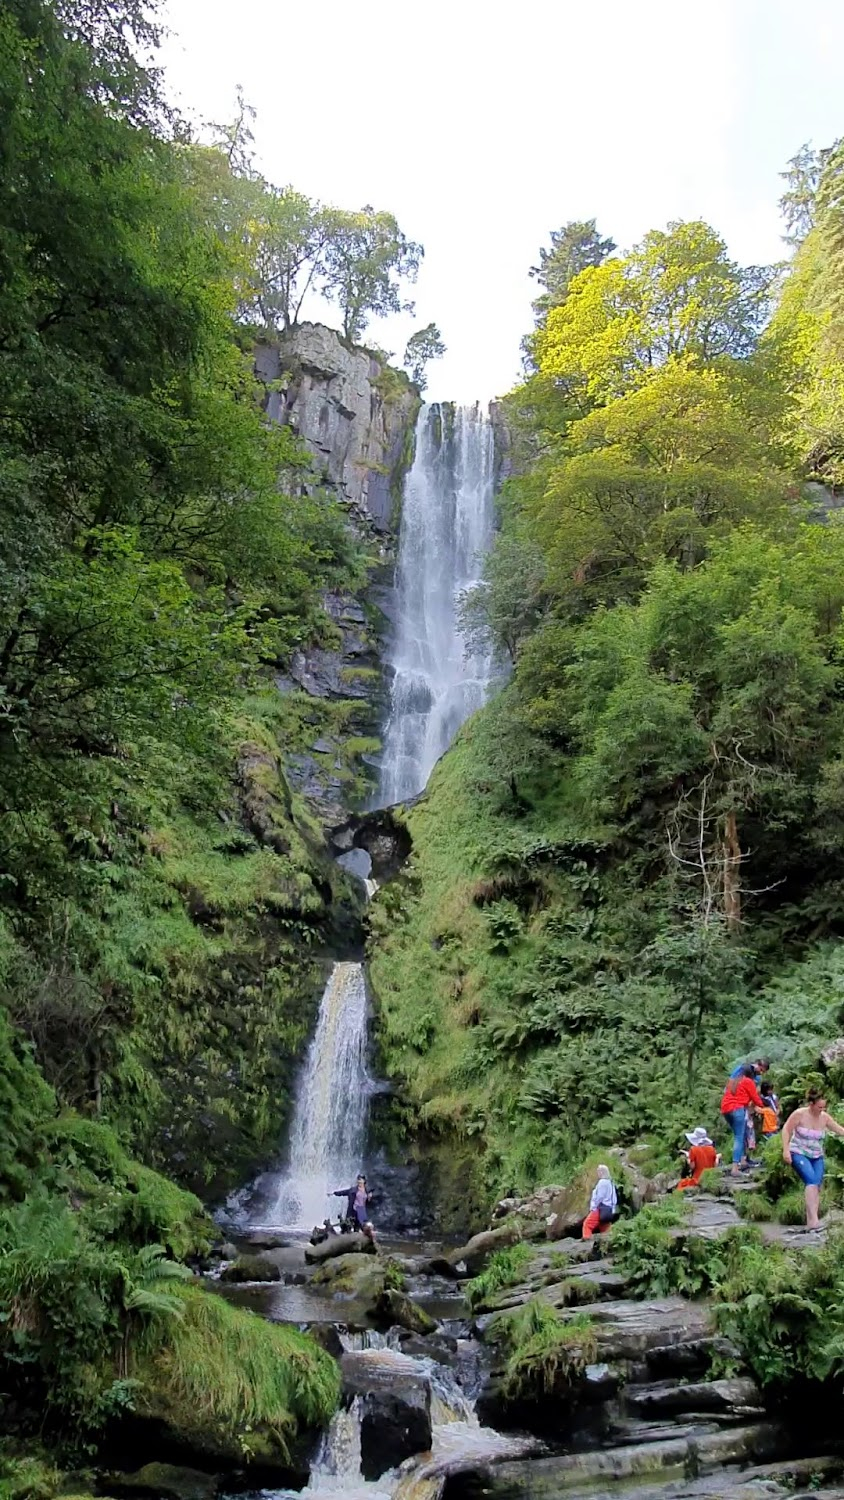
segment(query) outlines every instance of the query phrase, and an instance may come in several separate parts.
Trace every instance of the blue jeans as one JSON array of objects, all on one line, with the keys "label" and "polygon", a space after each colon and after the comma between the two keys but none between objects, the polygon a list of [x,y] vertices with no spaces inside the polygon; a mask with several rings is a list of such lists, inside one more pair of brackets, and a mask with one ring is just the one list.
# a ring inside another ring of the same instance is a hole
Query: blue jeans
[{"label": "blue jeans", "polygon": [[723,1117],[730,1127],[733,1133],[733,1152],[732,1159],[734,1165],[740,1163],[744,1157],[747,1125],[747,1111],[742,1107],[725,1113]]},{"label": "blue jeans", "polygon": [[810,1158],[800,1153],[792,1153],[792,1166],[806,1186],[820,1187],[823,1181],[824,1173],[824,1157]]}]

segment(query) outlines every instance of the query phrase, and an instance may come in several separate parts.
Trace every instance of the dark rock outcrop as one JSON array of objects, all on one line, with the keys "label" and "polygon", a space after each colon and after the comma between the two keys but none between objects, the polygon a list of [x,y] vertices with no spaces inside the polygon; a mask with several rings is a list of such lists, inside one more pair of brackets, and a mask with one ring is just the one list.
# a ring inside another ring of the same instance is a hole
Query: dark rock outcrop
[{"label": "dark rock outcrop", "polygon": [[361,1469],[365,1480],[375,1480],[389,1470],[397,1467],[407,1458],[430,1449],[432,1440],[430,1384],[426,1376],[406,1363],[390,1358],[389,1351],[363,1351],[344,1356],[342,1367],[344,1399],[349,1403],[357,1398],[360,1405],[361,1431]]},{"label": "dark rock outcrop", "polygon": [[280,1269],[277,1264],[264,1255],[243,1255],[231,1264],[224,1267],[220,1275],[220,1280],[228,1283],[275,1282],[281,1279]]}]

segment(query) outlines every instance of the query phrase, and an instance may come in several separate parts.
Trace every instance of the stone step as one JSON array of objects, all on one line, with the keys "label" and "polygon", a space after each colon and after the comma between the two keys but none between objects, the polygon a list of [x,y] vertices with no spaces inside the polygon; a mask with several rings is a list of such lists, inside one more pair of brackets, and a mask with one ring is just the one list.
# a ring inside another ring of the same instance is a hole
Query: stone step
[{"label": "stone step", "polygon": [[673,1418],[669,1415],[662,1421],[650,1421],[634,1418],[620,1418],[610,1421],[603,1440],[603,1445],[607,1447],[637,1447],[679,1441],[691,1442],[721,1430],[725,1424],[725,1419],[716,1414],[685,1412],[682,1417]]},{"label": "stone step", "polygon": [[751,1378],[738,1378],[680,1383],[676,1379],[644,1384],[628,1384],[624,1391],[624,1404],[628,1410],[642,1417],[664,1416],[682,1413],[703,1413],[728,1414],[746,1419],[764,1413],[764,1403],[761,1391]]},{"label": "stone step", "polygon": [[[555,1500],[559,1496],[582,1491],[597,1500],[596,1491],[602,1481],[613,1485],[647,1476],[681,1480],[716,1466],[741,1463],[753,1459],[772,1459],[785,1450],[784,1430],[774,1422],[761,1422],[747,1426],[715,1431],[694,1432],[685,1437],[529,1460],[506,1462],[485,1473],[483,1489],[488,1496],[512,1497],[516,1500]],[[625,1486],[625,1497],[640,1493]],[[724,1492],[734,1495],[735,1489]]]},{"label": "stone step", "polygon": [[[716,1335],[713,1311],[706,1302],[689,1302],[678,1296],[640,1301],[623,1299],[592,1304],[588,1310],[597,1342],[599,1359],[604,1360],[637,1360],[658,1349],[694,1344]],[[560,1315],[564,1322],[582,1315],[583,1309],[561,1310]]]}]

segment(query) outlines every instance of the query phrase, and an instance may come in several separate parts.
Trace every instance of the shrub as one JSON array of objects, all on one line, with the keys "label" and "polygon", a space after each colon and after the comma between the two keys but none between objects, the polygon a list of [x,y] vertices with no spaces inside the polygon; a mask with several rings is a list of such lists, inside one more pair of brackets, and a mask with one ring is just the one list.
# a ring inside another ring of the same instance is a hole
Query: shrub
[{"label": "shrub", "polygon": [[484,1271],[467,1283],[464,1290],[470,1309],[476,1310],[490,1303],[498,1292],[507,1287],[518,1284],[534,1252],[528,1244],[520,1242],[494,1252]]},{"label": "shrub", "polygon": [[644,1296],[665,1296],[677,1293],[693,1298],[708,1294],[717,1286],[727,1270],[727,1246],[733,1242],[744,1243],[751,1230],[734,1230],[722,1240],[707,1240],[698,1235],[683,1232],[684,1204],[673,1199],[646,1206],[634,1219],[620,1223],[612,1230],[613,1256],[620,1271],[627,1277],[633,1288]]},{"label": "shrub", "polygon": [[538,1299],[532,1299],[510,1317],[501,1321],[499,1330],[509,1349],[503,1380],[503,1393],[511,1400],[544,1395],[561,1395],[569,1390],[574,1379],[596,1356],[597,1346],[593,1325],[585,1313],[564,1321],[555,1309]]},{"label": "shrub", "polygon": [[8,1370],[16,1368],[56,1417],[82,1434],[97,1429],[114,1411],[132,1400],[127,1383],[132,1339],[143,1331],[161,1339],[162,1325],[181,1316],[182,1308],[171,1292],[174,1281],[189,1274],[181,1266],[165,1261],[163,1247],[147,1245],[138,1250],[98,1243],[91,1235],[83,1217],[43,1189],[34,1191],[26,1202],[0,1213],[0,1304],[6,1312],[0,1328],[0,1357]]}]

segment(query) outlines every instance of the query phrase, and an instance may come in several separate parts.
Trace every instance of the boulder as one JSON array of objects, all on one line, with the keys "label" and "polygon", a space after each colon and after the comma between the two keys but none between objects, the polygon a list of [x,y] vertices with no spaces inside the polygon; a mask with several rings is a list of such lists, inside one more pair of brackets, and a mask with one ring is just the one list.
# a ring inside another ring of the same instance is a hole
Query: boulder
[{"label": "boulder", "polygon": [[433,1318],[407,1295],[392,1288],[386,1288],[377,1299],[374,1310],[373,1319],[377,1326],[385,1328],[398,1327],[405,1329],[414,1334],[425,1335],[436,1331],[437,1325]]},{"label": "boulder", "polygon": [[306,1246],[304,1251],[306,1263],[319,1265],[330,1259],[353,1254],[375,1255],[377,1250],[373,1241],[359,1233],[335,1234],[319,1244]]},{"label": "boulder", "polygon": [[367,1350],[345,1355],[342,1362],[343,1390],[346,1403],[359,1402],[361,1430],[361,1472],[366,1480],[376,1480],[389,1470],[396,1468],[408,1457],[430,1450],[432,1439],[430,1381],[413,1362],[390,1350]]},{"label": "boulder", "polygon": [[312,1285],[327,1288],[332,1296],[349,1298],[359,1306],[364,1316],[373,1322],[377,1321],[376,1309],[386,1290],[387,1266],[383,1260],[352,1254],[330,1260],[318,1268],[312,1279]]},{"label": "boulder", "polygon": [[338,1331],[336,1325],[332,1323],[313,1323],[308,1325],[306,1330],[310,1337],[335,1359],[341,1359],[344,1353],[344,1347]]},{"label": "boulder", "polygon": [[753,1380],[746,1377],[695,1382],[677,1380],[647,1385],[628,1385],[625,1392],[625,1405],[635,1414],[649,1419],[681,1413],[710,1413],[749,1417],[757,1417],[764,1414],[764,1402],[761,1391]]},{"label": "boulder", "polygon": [[513,1215],[530,1220],[545,1220],[550,1210],[551,1204],[563,1190],[560,1186],[549,1186],[538,1190],[527,1198],[510,1197],[500,1200],[494,1207],[492,1217],[493,1223],[502,1219]]},{"label": "boulder", "polygon": [[220,1276],[221,1281],[229,1283],[274,1282],[281,1280],[280,1270],[277,1264],[264,1255],[242,1255],[231,1264],[224,1267]]},{"label": "boulder", "polygon": [[826,1069],[840,1068],[844,1067],[844,1038],[838,1038],[824,1047],[821,1053],[821,1059]]},{"label": "boulder", "polygon": [[270,1231],[251,1232],[246,1236],[249,1246],[257,1250],[271,1250],[288,1248],[291,1243],[289,1239]]},{"label": "boulder", "polygon": [[588,1213],[591,1194],[597,1180],[594,1166],[579,1173],[568,1186],[559,1190],[549,1205],[549,1210],[545,1218],[545,1232],[548,1239],[558,1240],[579,1234],[583,1221]]},{"label": "boulder", "polygon": [[232,1242],[224,1242],[219,1248],[219,1258],[226,1261],[232,1261],[236,1259],[238,1255],[237,1247]]},{"label": "boulder", "polygon": [[111,1473],[104,1480],[111,1495],[129,1500],[136,1496],[140,1500],[212,1500],[217,1495],[219,1486],[217,1476],[196,1469],[152,1461],[133,1473]]}]

